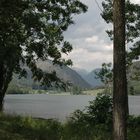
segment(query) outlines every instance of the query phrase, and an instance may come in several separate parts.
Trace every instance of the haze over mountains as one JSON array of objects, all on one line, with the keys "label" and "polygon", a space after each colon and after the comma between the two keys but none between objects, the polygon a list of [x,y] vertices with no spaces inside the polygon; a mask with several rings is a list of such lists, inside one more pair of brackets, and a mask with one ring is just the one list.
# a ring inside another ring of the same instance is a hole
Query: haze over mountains
[{"label": "haze over mountains", "polygon": [[[73,69],[69,67],[65,66],[59,67],[61,66],[55,65],[53,65],[51,61],[46,61],[48,62],[40,62],[38,63],[38,67],[42,68],[45,72],[46,71],[50,72],[55,70],[59,78],[64,80],[65,82],[69,82],[73,84],[73,86],[77,86],[83,88],[91,88],[103,86],[103,84],[100,80],[95,78],[95,71],[99,71],[100,69],[98,68],[88,73],[86,70],[77,68],[73,68]],[[28,74],[28,75],[27,79],[24,78],[20,79],[19,80],[15,74],[12,81],[12,84],[16,85],[20,87],[25,86],[23,87],[39,88],[39,84],[38,83],[33,81],[32,78],[32,74],[30,70],[28,69],[27,68]],[[132,66],[130,67],[129,74],[133,76],[136,73],[140,73],[140,61],[136,61],[138,62],[134,62]],[[137,66],[137,70],[136,68]]]},{"label": "haze over mountains", "polygon": [[56,71],[57,74],[59,78],[64,80],[64,81],[72,83],[74,86],[78,86],[84,88],[90,88],[91,86],[88,82],[83,79],[78,73],[69,67],[65,66],[53,65],[51,61],[46,61],[48,62],[42,62],[44,63],[40,62],[39,61],[38,66],[45,71],[51,72],[52,71]]},{"label": "haze over mountains", "polygon": [[[42,69],[44,71],[50,72],[55,71],[56,71],[58,77],[66,82],[72,83],[74,85],[72,86],[77,86],[83,88],[91,88],[92,86],[82,77],[77,72],[70,68],[66,66],[53,65],[51,61],[46,61],[44,62],[38,62],[38,67]],[[19,79],[18,78],[15,74],[12,81],[12,84],[20,86],[36,88],[40,87],[38,83],[33,81],[32,79],[32,75],[31,71],[27,68],[28,74],[27,78],[23,78]]]},{"label": "haze over mountains", "polygon": [[96,71],[97,72],[101,69],[99,68],[95,69],[90,72],[85,71],[87,70],[76,68],[73,69],[85,80],[85,81],[91,85],[91,87],[98,87],[103,85],[103,84],[100,80],[95,78],[96,77],[95,72]]}]

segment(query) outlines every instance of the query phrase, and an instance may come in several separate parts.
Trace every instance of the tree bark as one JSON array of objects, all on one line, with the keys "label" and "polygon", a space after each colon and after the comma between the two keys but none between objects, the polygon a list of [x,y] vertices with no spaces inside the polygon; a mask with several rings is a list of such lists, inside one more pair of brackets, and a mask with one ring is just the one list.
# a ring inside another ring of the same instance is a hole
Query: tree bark
[{"label": "tree bark", "polygon": [[0,67],[0,113],[3,109],[3,101],[4,97],[3,92],[3,84],[4,80],[3,75],[4,77],[3,72],[3,64],[1,62]]},{"label": "tree bark", "polygon": [[113,81],[113,136],[114,140],[127,140],[127,130],[126,126],[127,112],[127,102],[128,104],[127,97],[128,99],[127,92],[127,87],[126,72],[126,68],[125,49],[125,0],[114,0],[113,5],[113,16],[114,34],[114,55],[113,57],[114,61],[113,76],[114,74]]},{"label": "tree bark", "polygon": [[6,67],[8,66],[3,64],[5,63],[1,63],[0,66],[0,112],[4,111],[3,110],[4,97],[9,84],[12,79],[13,68]]},{"label": "tree bark", "polygon": [[4,97],[2,94],[2,92],[0,92],[0,112],[4,111],[3,110]]}]

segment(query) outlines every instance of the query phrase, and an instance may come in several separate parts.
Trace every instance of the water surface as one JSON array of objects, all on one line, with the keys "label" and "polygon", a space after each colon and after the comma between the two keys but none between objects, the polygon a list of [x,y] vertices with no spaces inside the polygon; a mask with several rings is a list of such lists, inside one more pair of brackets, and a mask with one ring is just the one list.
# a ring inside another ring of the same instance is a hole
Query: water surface
[{"label": "water surface", "polygon": [[[25,95],[6,95],[5,100],[4,109],[6,113],[13,113],[21,115],[25,115],[42,118],[55,118],[60,120],[64,120],[73,112],[77,109],[84,109],[89,103],[87,102],[94,100],[95,98],[95,96],[87,95],[58,95],[38,94],[27,94]],[[130,114],[140,115],[140,96],[130,96],[129,98],[129,102]]]}]

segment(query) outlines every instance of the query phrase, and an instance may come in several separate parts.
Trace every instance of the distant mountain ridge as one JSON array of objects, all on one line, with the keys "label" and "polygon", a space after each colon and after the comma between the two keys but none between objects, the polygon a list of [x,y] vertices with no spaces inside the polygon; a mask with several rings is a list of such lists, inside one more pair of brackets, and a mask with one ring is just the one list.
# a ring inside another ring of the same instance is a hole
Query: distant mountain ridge
[{"label": "distant mountain ridge", "polygon": [[[82,78],[77,72],[66,66],[53,65],[51,61],[47,60],[49,61],[43,61],[45,62],[39,61],[37,65],[37,66],[43,70],[44,71],[50,72],[55,71],[56,71],[57,76],[61,79],[66,82],[69,82],[73,84],[73,86],[77,86],[81,88],[91,88],[91,85]],[[39,87],[39,83],[38,82],[34,82],[31,77],[33,77],[30,75],[32,75],[31,71],[27,68],[28,75],[27,78],[23,78],[19,79],[18,78],[15,74],[12,81],[13,84],[26,87],[26,86],[29,87],[35,88]]]},{"label": "distant mountain ridge", "polygon": [[[78,68],[74,68],[75,72],[76,70],[78,74],[79,73],[80,76],[93,87],[98,87],[103,86],[103,83],[99,80],[101,79],[96,79],[95,76],[96,78],[95,70],[96,72],[100,71],[100,68],[97,68],[88,73],[86,70]],[[128,74],[132,76],[130,77],[134,77],[135,75],[139,75],[138,79],[139,78],[140,80],[140,61],[134,61],[132,65],[130,67],[128,71],[130,73]]]},{"label": "distant mountain ridge", "polygon": [[95,76],[96,78],[95,71],[99,71],[101,69],[99,68],[95,69],[88,73],[86,70],[77,68],[74,68],[75,71],[87,82],[94,88],[94,87],[98,87],[103,86],[103,83],[99,80],[101,79],[96,79]]},{"label": "distant mountain ridge", "polygon": [[47,70],[48,72],[55,71],[56,71],[57,75],[60,79],[62,79],[67,82],[71,82],[73,85],[78,86],[82,88],[89,88],[92,86],[84,80],[78,73],[69,67],[65,66],[53,65],[51,61],[44,61],[46,62],[41,63],[43,62],[39,62],[38,65],[39,67],[45,71]]},{"label": "distant mountain ridge", "polygon": [[[82,88],[90,88],[99,87],[103,86],[103,84],[100,80],[95,78],[95,71],[99,71],[101,69],[99,68],[92,70],[94,71],[88,72],[86,70],[78,68],[70,68],[66,66],[59,67],[61,66],[57,65],[53,65],[51,61],[43,62],[39,61],[41,62],[38,62],[38,67],[42,68],[45,72],[46,71],[50,72],[55,70],[59,78],[64,80],[65,82],[69,82],[73,84],[74,86],[78,86]],[[27,69],[28,73],[28,75],[27,79],[23,78],[19,80],[15,74],[12,81],[13,84],[15,84],[20,87],[24,86],[25,87],[39,88],[39,83],[32,80],[32,74],[28,67]],[[132,76],[133,75],[137,72],[138,73],[140,73],[140,61],[135,61],[137,62],[133,62],[132,66],[130,67],[129,72]],[[140,76],[139,77],[140,79]]]},{"label": "distant mountain ridge", "polygon": [[89,84],[90,83],[91,86],[92,84],[92,87],[98,87],[103,86],[103,84],[100,79],[95,78],[96,76],[95,72],[101,71],[100,70],[100,68],[96,69],[95,69],[88,74],[86,78],[86,82],[87,80]]}]

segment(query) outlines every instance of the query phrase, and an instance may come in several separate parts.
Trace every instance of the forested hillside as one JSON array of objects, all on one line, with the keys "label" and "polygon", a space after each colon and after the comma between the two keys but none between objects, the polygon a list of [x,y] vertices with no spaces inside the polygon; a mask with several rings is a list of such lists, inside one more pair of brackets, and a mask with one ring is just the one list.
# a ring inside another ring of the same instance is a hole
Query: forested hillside
[{"label": "forested hillside", "polygon": [[[52,71],[56,71],[57,75],[60,79],[62,79],[66,82],[68,82],[72,84],[72,86],[76,86],[82,88],[89,88],[91,87],[90,84],[85,81],[77,72],[66,66],[53,65],[51,61],[43,62],[39,61],[41,62],[38,62],[38,67],[40,67],[43,71],[52,72]],[[32,74],[30,70],[29,70],[27,66],[26,69],[27,71],[28,75],[27,73],[27,78],[23,78],[19,79],[17,75],[15,75],[13,76],[13,80],[11,81],[10,85],[11,89],[13,87],[21,87],[25,88],[23,87],[34,89],[45,89],[43,88],[47,89],[47,87],[41,87],[39,82],[34,82],[32,78]]]}]

